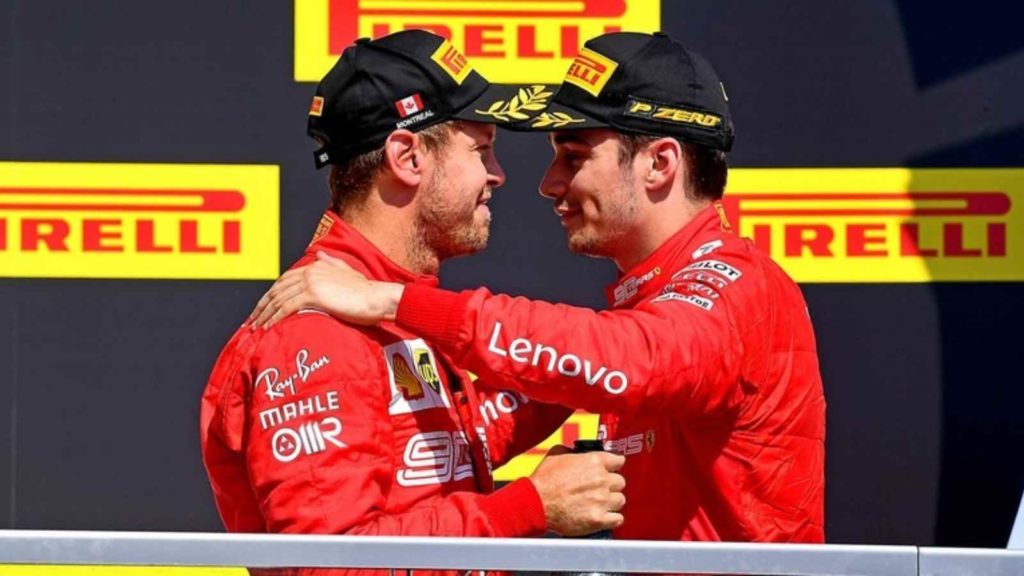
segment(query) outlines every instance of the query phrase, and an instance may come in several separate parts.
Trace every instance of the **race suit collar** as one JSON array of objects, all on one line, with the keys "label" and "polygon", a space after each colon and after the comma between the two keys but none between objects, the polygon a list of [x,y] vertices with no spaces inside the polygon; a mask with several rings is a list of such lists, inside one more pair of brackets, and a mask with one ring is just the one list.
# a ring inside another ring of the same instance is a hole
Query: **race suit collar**
[{"label": "race suit collar", "polygon": [[653,281],[663,273],[672,271],[662,270],[661,265],[667,262],[688,261],[695,258],[680,259],[678,254],[695,250],[697,242],[705,237],[703,233],[715,231],[730,231],[731,229],[724,215],[724,211],[717,201],[700,211],[697,215],[641,262],[619,276],[618,280],[604,289],[609,308],[620,307],[657,292],[663,282]]},{"label": "race suit collar", "polygon": [[321,250],[335,257],[343,259],[346,263],[373,280],[396,282],[405,284],[414,283],[438,286],[438,278],[434,275],[419,275],[396,264],[385,255],[371,242],[356,229],[332,211],[328,210],[323,214],[312,239],[306,250],[306,259],[315,259],[317,251]]}]

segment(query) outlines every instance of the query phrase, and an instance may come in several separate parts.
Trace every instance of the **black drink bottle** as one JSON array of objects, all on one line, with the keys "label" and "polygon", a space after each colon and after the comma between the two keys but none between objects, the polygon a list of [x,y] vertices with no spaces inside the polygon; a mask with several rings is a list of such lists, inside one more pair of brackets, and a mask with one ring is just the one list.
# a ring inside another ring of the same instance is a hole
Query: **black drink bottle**
[{"label": "black drink bottle", "polygon": [[[582,453],[600,451],[604,451],[604,445],[602,440],[575,440],[573,448],[573,453]],[[600,540],[612,540],[612,530],[602,530],[580,538]],[[569,576],[623,576],[622,574],[611,572],[569,572]]]},{"label": "black drink bottle", "polygon": [[[574,440],[573,453],[578,453],[597,452],[604,451],[604,445],[602,440]],[[580,538],[611,540],[612,536],[611,530],[602,530]]]}]

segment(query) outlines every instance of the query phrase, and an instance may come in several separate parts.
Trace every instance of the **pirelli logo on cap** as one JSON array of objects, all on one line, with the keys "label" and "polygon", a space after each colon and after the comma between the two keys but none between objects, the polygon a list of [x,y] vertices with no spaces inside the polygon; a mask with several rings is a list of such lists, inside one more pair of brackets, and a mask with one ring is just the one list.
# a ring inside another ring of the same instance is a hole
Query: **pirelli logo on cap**
[{"label": "pirelli logo on cap", "polygon": [[1024,169],[843,169],[731,169],[728,188],[722,203],[733,227],[741,235],[751,238],[799,282],[828,283],[964,281],[1024,281]]},{"label": "pirelli logo on cap", "polygon": [[655,0],[295,0],[295,80],[315,83],[330,69],[344,49],[360,37],[377,38],[403,29],[425,29],[446,38],[490,80],[499,83],[561,83],[567,68],[579,54],[585,40],[604,33],[622,30],[654,32],[661,28],[661,1]]},{"label": "pirelli logo on cap", "polygon": [[574,85],[597,97],[601,92],[618,65],[616,62],[588,48],[583,48],[570,66],[563,81]]},{"label": "pirelli logo on cap", "polygon": [[438,48],[430,58],[435,62],[450,76],[460,85],[461,85],[472,69],[467,60],[447,39]]},{"label": "pirelli logo on cap", "polygon": [[279,170],[277,166],[54,163],[0,163],[0,277],[223,279],[273,279],[279,273]]},{"label": "pirelli logo on cap", "polygon": [[314,96],[309,111],[309,115],[319,117],[322,115],[324,103],[324,98],[320,96]]},{"label": "pirelli logo on cap", "polygon": [[685,124],[708,128],[715,128],[721,126],[722,120],[720,116],[706,112],[700,112],[680,107],[643,100],[635,98],[630,98],[625,109],[624,115],[643,118],[668,124]]}]

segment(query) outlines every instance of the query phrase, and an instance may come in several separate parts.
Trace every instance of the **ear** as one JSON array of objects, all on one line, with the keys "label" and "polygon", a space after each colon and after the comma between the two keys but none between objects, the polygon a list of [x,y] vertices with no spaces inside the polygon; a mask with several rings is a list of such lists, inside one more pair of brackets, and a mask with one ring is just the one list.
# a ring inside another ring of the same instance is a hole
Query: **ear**
[{"label": "ear", "polygon": [[387,167],[397,180],[411,187],[419,186],[423,173],[423,159],[424,153],[417,135],[407,130],[397,130],[389,134],[384,145],[384,160]]},{"label": "ear", "polygon": [[646,171],[642,176],[645,187],[651,191],[660,190],[667,186],[671,186],[675,181],[679,173],[683,168],[681,144],[675,139],[666,137],[651,142],[643,153],[644,162],[642,166]]}]

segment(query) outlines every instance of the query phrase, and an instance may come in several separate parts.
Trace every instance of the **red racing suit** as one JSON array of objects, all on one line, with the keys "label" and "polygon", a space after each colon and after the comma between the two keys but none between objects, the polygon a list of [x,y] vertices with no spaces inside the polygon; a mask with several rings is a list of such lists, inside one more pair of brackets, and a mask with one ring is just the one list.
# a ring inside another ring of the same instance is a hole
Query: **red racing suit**
[{"label": "red racing suit", "polygon": [[716,541],[822,542],[824,538],[824,461],[825,405],[812,326],[800,289],[766,254],[732,232],[718,203],[709,207],[607,290],[611,310],[601,312],[492,294],[483,289],[454,293],[419,285],[406,287],[398,309],[396,323],[428,340],[487,383],[514,389],[542,402],[556,402],[598,413],[607,448],[626,455],[625,522],[615,533],[617,538]]},{"label": "red racing suit", "polygon": [[[494,492],[490,468],[537,444],[559,427],[572,410],[529,401],[512,392],[477,393],[471,380],[431,344],[391,324],[358,328],[312,310],[292,315],[265,331],[242,325],[218,358],[201,401],[201,438],[204,461],[221,518],[230,532],[259,532],[388,535],[517,537],[544,534],[546,521],[542,503],[530,479],[520,479]],[[436,286],[436,277],[418,277],[393,263],[334,213],[327,212],[298,267],[312,262],[319,249],[343,260],[372,279]]]}]

